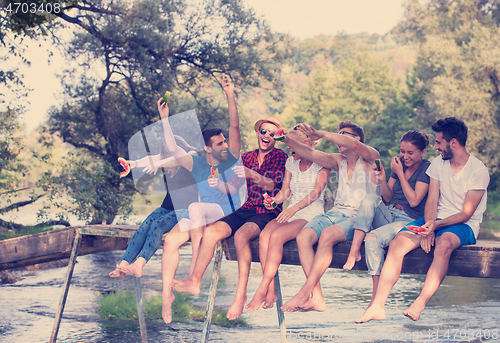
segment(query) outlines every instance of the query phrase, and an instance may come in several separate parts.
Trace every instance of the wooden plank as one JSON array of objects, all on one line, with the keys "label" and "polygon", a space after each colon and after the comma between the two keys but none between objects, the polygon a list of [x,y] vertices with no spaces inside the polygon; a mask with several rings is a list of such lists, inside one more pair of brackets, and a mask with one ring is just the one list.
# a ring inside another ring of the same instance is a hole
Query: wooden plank
[{"label": "wooden plank", "polygon": [[137,225],[91,225],[87,226],[81,226],[64,228],[12,239],[0,241],[0,270],[22,267],[39,263],[48,262],[68,258],[71,254],[72,245],[75,235],[76,229],[83,229],[83,235],[80,246],[78,256],[113,250],[122,250],[127,247],[129,239],[135,232]]},{"label": "wooden plank", "polygon": [[[500,242],[478,240],[476,245],[465,246],[454,251],[451,257],[449,269],[447,275],[454,276],[485,278],[500,278]],[[433,257],[433,250],[428,255],[420,248],[408,253],[403,262],[402,272],[412,274],[426,274]],[[341,269],[345,263],[350,250],[351,242],[343,242],[333,246],[333,258],[329,268],[336,268]],[[285,244],[282,264],[296,265],[300,265],[298,250],[296,242],[297,241],[293,240]],[[236,251],[233,237],[225,240],[222,245],[227,260],[236,260]],[[259,262],[258,247],[258,238],[251,242],[252,262]],[[361,251],[362,257],[361,261],[357,262],[353,269],[356,270],[367,270],[364,254],[364,247],[362,246]]]}]

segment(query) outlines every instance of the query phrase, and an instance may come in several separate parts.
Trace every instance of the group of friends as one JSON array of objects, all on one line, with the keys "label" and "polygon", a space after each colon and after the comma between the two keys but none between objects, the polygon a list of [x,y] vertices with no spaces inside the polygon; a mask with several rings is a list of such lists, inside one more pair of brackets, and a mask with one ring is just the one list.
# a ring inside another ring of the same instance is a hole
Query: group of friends
[{"label": "group of friends", "polygon": [[[163,167],[168,191],[162,204],[144,220],[131,240],[120,262],[110,276],[124,278],[128,273],[141,278],[144,266],[161,244],[162,235],[166,233],[162,257],[163,305],[163,318],[166,323],[172,322],[171,305],[175,298],[173,290],[195,294],[200,292],[201,279],[212,258],[218,241],[233,236],[238,260],[238,283],[235,298],[227,313],[227,318],[233,320],[239,317],[245,308],[250,311],[272,307],[277,299],[273,279],[283,258],[283,245],[296,238],[301,265],[306,276],[305,283],[295,296],[282,305],[282,311],[324,311],[326,306],[319,281],[332,262],[334,244],[352,239],[351,251],[343,268],[349,270],[361,259],[360,249],[364,240],[366,264],[373,281],[372,299],[364,314],[356,319],[356,323],[385,319],[384,304],[400,275],[404,256],[409,252],[420,247],[428,253],[434,245],[434,256],[420,295],[403,314],[413,320],[418,320],[427,303],[446,276],[451,253],[461,245],[475,244],[486,203],[489,174],[483,163],[466,150],[468,129],[464,122],[453,117],[438,120],[432,126],[435,137],[414,130],[406,132],[400,140],[400,154],[391,160],[389,179],[382,164],[379,169],[375,163],[381,156],[376,149],[365,144],[364,129],[349,120],[341,122],[336,133],[317,130],[308,124],[297,124],[286,132],[283,140],[292,156],[275,147],[276,132],[284,127],[274,115],[257,121],[254,126],[259,148],[240,155],[241,144],[238,113],[233,86],[227,77],[221,77],[221,84],[227,98],[230,127],[227,141],[220,129],[208,129],[202,132],[205,154],[201,156],[182,138],[173,134],[168,121],[168,104],[157,100],[165,136],[158,155],[127,162],[131,168],[142,168],[151,173]],[[263,278],[251,301],[247,303],[247,287],[251,262],[250,241],[258,237]],[[179,261],[179,247],[190,240],[192,244],[192,257],[188,279],[174,280]],[[338,184],[333,206],[328,212],[324,212],[325,190],[332,168],[338,175]],[[336,144],[339,152],[330,154],[314,149],[321,138]],[[430,162],[424,158],[431,138],[435,139],[435,149],[441,153]],[[246,180],[246,201],[241,204],[239,189]],[[421,227],[420,232],[410,231],[411,226]],[[264,199],[267,192],[271,201]],[[289,205],[283,210],[285,200]]]}]

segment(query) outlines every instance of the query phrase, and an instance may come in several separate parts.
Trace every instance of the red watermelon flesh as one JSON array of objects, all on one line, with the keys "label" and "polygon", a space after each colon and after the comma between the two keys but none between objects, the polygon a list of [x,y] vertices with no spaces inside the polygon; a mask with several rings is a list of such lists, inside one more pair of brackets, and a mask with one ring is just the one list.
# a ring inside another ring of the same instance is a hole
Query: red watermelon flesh
[{"label": "red watermelon flesh", "polygon": [[119,161],[121,165],[124,170],[125,171],[120,172],[120,177],[122,178],[126,176],[130,173],[131,167],[130,169],[130,165],[127,164],[125,159],[121,157],[119,157],[118,160]]},{"label": "red watermelon flesh", "polygon": [[266,202],[272,206],[274,208],[278,207],[277,206],[277,203],[266,193],[264,193],[263,196]]},{"label": "red watermelon flesh", "polygon": [[425,228],[418,226],[410,225],[406,225],[408,226],[404,226],[411,231],[416,232],[416,233],[425,232],[426,230]]},{"label": "red watermelon flesh", "polygon": [[275,132],[274,139],[277,141],[281,141],[285,139],[285,135],[286,131],[285,129],[279,129],[279,130]]}]

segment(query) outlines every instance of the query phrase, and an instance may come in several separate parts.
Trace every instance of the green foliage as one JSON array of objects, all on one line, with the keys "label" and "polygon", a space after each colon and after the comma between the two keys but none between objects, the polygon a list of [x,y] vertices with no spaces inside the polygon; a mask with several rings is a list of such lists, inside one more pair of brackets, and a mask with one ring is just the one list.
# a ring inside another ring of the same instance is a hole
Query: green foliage
[{"label": "green foliage", "polygon": [[[102,212],[107,200],[112,202],[103,218],[109,222],[126,198],[117,195],[132,190],[132,182],[111,178],[111,168],[119,173],[121,167],[116,161],[119,156],[128,158],[127,142],[135,133],[159,119],[156,102],[166,90],[173,92],[168,106],[172,114],[196,108],[202,130],[214,126],[228,129],[226,101],[219,83],[219,75],[228,73],[238,88],[257,86],[264,81],[277,86],[280,64],[289,53],[287,37],[273,33],[252,11],[246,10],[240,0],[209,0],[198,2],[172,1],[168,0],[108,1],[91,0],[61,18],[73,26],[76,32],[67,50],[67,58],[77,60],[86,68],[68,71],[68,76],[64,81],[68,100],[62,107],[50,110],[48,126],[51,133],[58,133],[65,142],[90,154],[103,169],[102,175],[109,183],[106,189],[117,198],[105,197],[108,192],[82,191],[86,186],[78,183],[88,178],[82,170],[72,172],[83,177],[61,177],[57,184],[75,188],[67,191],[80,207],[79,215]],[[102,71],[100,78],[86,73],[89,68]],[[88,196],[103,196],[99,199],[84,198]],[[101,181],[91,180],[94,188]],[[101,164],[108,164],[106,172]]]},{"label": "green foliage", "polygon": [[418,60],[408,82],[409,91],[407,100],[417,120],[427,126],[439,118],[454,116],[463,120],[469,128],[468,149],[488,166],[491,172],[497,171],[500,163],[500,157],[497,153],[500,147],[499,121],[500,109],[500,82],[498,76],[500,72],[500,45],[499,10],[497,1],[476,1],[472,0],[450,1],[432,0],[425,6],[416,0],[409,0],[406,5],[405,18],[398,27],[398,31],[407,42],[418,44]]},{"label": "green foliage", "polygon": [[[131,186],[121,189],[119,175],[108,163],[90,157],[73,154],[63,161],[57,174],[47,172],[42,181],[43,190],[49,193],[50,206],[57,208],[60,212],[58,216],[64,218],[66,213],[72,213],[80,220],[89,220],[89,224],[101,224],[105,222],[110,225],[116,215],[128,216],[132,210],[131,206],[132,198],[134,193]],[[131,182],[130,179],[124,182]]]},{"label": "green foliage", "polygon": [[[320,67],[310,74],[307,84],[296,103],[287,107],[281,117],[286,128],[301,122],[307,123],[318,129],[333,132],[337,132],[337,126],[341,121],[352,120],[365,128],[365,142],[379,150],[384,164],[389,165],[390,158],[399,151],[397,144],[402,134],[416,124],[412,122],[412,114],[405,104],[403,98],[399,80],[392,76],[390,66],[387,62],[376,58],[371,53],[363,53],[355,58],[345,60],[340,68],[334,66]],[[335,146],[329,142],[321,142],[317,149],[331,153],[335,151]]]},{"label": "green foliage", "polygon": [[137,320],[137,309],[136,304],[135,297],[132,293],[128,292],[116,292],[114,293],[110,293],[99,298],[98,307],[97,312],[101,319],[108,320]]},{"label": "green foliage", "polygon": [[[113,292],[100,297],[98,301],[98,307],[97,312],[101,319],[106,320],[137,320],[137,310],[135,296],[129,292]],[[184,321],[188,320],[203,321],[205,314],[205,310],[193,307],[191,304],[192,296],[184,293],[179,293],[175,292],[175,299],[172,305],[173,321]],[[162,300],[161,296],[154,296],[143,303],[146,318],[153,320],[162,320]],[[214,310],[212,323],[218,325],[228,327],[241,326],[245,327],[248,326],[244,319],[240,318],[230,322],[226,317],[227,312]]]}]

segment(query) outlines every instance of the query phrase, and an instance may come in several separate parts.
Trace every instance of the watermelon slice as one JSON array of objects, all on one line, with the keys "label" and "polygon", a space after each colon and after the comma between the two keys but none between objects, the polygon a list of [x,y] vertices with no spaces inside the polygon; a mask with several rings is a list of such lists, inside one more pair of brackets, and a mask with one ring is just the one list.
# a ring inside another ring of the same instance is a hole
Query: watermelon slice
[{"label": "watermelon slice", "polygon": [[267,192],[263,194],[263,196],[266,202],[272,206],[274,208],[278,207],[277,206],[277,204],[267,193]]},{"label": "watermelon slice", "polygon": [[286,131],[285,129],[279,129],[279,130],[275,132],[274,136],[274,140],[279,141],[283,141],[285,139],[285,135]]},{"label": "watermelon slice", "polygon": [[218,178],[219,176],[219,174],[218,169],[217,169],[212,166],[211,167],[211,174],[208,176],[211,178]]},{"label": "watermelon slice", "polygon": [[404,226],[408,229],[413,232],[419,233],[421,232],[425,232],[426,230],[425,228],[418,226],[410,225],[406,225],[408,226]]},{"label": "watermelon slice", "polygon": [[161,106],[163,103],[167,103],[171,94],[171,92],[167,91],[166,91],[163,97],[161,102],[160,103]]},{"label": "watermelon slice", "polygon": [[381,171],[381,169],[380,160],[378,159],[376,159],[375,162],[377,169],[377,171]]},{"label": "watermelon slice", "polygon": [[125,171],[120,172],[120,178],[126,177],[130,172],[131,168],[130,169],[130,165],[127,164],[125,159],[121,157],[119,157],[118,160]]}]

